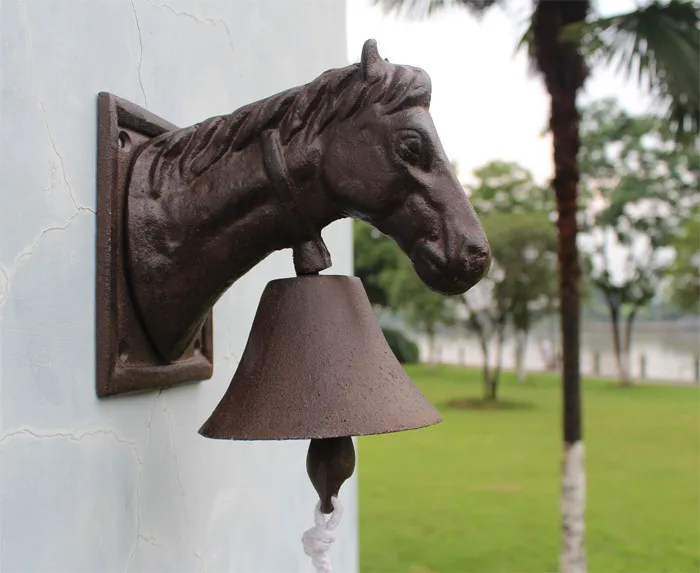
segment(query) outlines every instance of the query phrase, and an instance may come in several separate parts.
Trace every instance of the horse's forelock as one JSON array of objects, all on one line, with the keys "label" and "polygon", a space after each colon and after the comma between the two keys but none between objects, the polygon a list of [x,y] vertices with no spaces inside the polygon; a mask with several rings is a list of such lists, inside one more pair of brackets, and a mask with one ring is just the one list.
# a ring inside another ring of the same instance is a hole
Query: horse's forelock
[{"label": "horse's forelock", "polygon": [[421,69],[405,66],[395,66],[396,69],[386,90],[384,98],[382,102],[386,113],[391,113],[412,107],[423,107],[428,108],[430,104],[432,87],[430,79],[427,73]]},{"label": "horse's forelock", "polygon": [[[312,139],[321,134],[332,122],[344,120],[375,104],[379,105],[381,113],[388,114],[416,106],[429,107],[431,96],[431,83],[428,74],[421,69],[408,66],[391,64],[383,59],[379,68],[382,73],[373,76],[369,83],[363,76],[358,63],[341,69],[327,71],[305,87],[303,91],[291,105],[287,115],[290,117],[305,118],[306,122],[295,122],[293,129],[283,129],[291,127],[291,122],[284,122],[280,127],[283,142],[289,141],[299,131],[306,130],[306,139]],[[307,94],[318,94],[322,92],[323,98],[311,97]],[[299,108],[305,108],[302,113]]]}]

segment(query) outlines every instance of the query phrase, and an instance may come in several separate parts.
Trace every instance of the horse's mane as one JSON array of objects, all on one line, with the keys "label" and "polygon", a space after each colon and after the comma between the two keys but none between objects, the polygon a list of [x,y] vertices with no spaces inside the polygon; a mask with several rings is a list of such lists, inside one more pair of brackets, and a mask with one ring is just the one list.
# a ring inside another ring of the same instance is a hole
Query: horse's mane
[{"label": "horse's mane", "polygon": [[245,148],[263,131],[277,128],[282,144],[286,144],[299,135],[311,142],[333,123],[344,120],[373,105],[378,105],[382,114],[389,114],[415,106],[429,107],[432,86],[428,76],[422,69],[392,64],[377,56],[370,74],[366,73],[363,63],[326,71],[308,84],[293,88],[245,106],[228,115],[213,117],[193,126],[165,134],[151,141],[152,150],[155,154],[150,170],[151,189],[159,194],[162,170],[177,165],[182,178],[188,182],[215,165],[225,155]]}]

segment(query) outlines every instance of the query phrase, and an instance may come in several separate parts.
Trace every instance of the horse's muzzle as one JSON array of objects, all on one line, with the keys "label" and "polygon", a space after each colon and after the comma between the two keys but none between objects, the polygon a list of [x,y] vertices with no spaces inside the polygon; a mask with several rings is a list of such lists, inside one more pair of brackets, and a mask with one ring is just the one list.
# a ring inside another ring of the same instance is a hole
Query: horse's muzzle
[{"label": "horse's muzzle", "polygon": [[437,292],[446,295],[452,295],[463,294],[478,283],[486,274],[489,270],[491,259],[488,242],[482,232],[477,239],[465,236],[461,239],[454,253],[445,253],[436,243],[426,242],[419,242],[414,248],[410,257],[417,274],[428,287]]}]

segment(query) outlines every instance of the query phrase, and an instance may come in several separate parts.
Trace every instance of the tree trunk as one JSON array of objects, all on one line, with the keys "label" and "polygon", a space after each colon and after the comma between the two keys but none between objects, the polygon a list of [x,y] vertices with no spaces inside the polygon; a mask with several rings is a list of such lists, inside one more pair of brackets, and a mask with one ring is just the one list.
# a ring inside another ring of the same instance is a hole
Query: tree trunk
[{"label": "tree trunk", "polygon": [[576,105],[577,92],[582,88],[588,70],[576,46],[561,41],[563,29],[568,25],[585,21],[589,7],[588,0],[538,0],[533,15],[533,54],[550,96],[550,128],[553,138],[555,176],[553,182],[557,202],[558,254],[560,281],[560,306],[562,341],[563,429],[564,444],[561,498],[562,546],[560,557],[560,569],[562,573],[585,573],[587,568],[585,546],[585,479],[581,416],[580,377],[580,269],[577,244],[577,187],[579,179],[578,153],[580,145],[579,126],[580,117]]},{"label": "tree trunk", "polygon": [[560,319],[558,325],[556,318],[552,323],[552,364],[551,369],[554,371],[558,370],[560,362],[560,342],[558,339],[557,332],[561,326],[560,324]]},{"label": "tree trunk", "polygon": [[428,369],[432,371],[435,367],[435,336],[433,332],[427,331],[428,339]]},{"label": "tree trunk", "polygon": [[633,308],[628,315],[626,319],[625,332],[621,360],[624,370],[624,376],[620,378],[622,385],[627,386],[632,384],[630,372],[631,341],[633,326],[636,315],[637,309]]},{"label": "tree trunk", "polygon": [[618,373],[618,379],[623,386],[627,381],[628,373],[625,360],[623,358],[623,342],[620,335],[620,311],[619,304],[612,300],[608,300],[608,306],[612,333],[613,347]]},{"label": "tree trunk", "polygon": [[620,355],[619,360],[619,382],[621,386],[627,386],[631,384],[630,373],[630,361],[629,354],[623,350]]},{"label": "tree trunk", "polygon": [[491,377],[490,400],[496,401],[498,396],[498,386],[502,365],[502,354],[505,331],[505,326],[499,328],[497,335],[497,344],[495,360],[496,362],[493,369]]},{"label": "tree trunk", "polygon": [[483,338],[480,341],[483,360],[483,368],[482,372],[483,376],[483,399],[486,401],[490,399],[491,387],[491,376],[489,362],[489,354],[488,341]]},{"label": "tree trunk", "polygon": [[516,370],[518,382],[522,384],[525,383],[527,374],[525,366],[525,358],[528,335],[528,331],[520,330],[515,333],[516,345],[515,360],[516,358]]},{"label": "tree trunk", "polygon": [[491,377],[489,385],[489,389],[488,400],[492,402],[497,400],[498,376],[494,368],[491,374]]}]

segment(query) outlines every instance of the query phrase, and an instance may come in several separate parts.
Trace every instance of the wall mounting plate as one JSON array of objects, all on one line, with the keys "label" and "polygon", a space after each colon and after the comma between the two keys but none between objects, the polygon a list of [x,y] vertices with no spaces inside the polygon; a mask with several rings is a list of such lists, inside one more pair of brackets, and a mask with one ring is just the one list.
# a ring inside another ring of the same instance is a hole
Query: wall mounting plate
[{"label": "wall mounting plate", "polygon": [[172,363],[163,363],[156,354],[142,325],[136,308],[131,297],[125,272],[124,237],[127,184],[131,159],[141,144],[158,135],[178,127],[130,102],[103,91],[98,97],[97,207],[96,340],[96,390],[99,397],[157,389],[211,378],[213,371],[213,342],[212,313],[207,316],[200,330],[182,356]]}]

